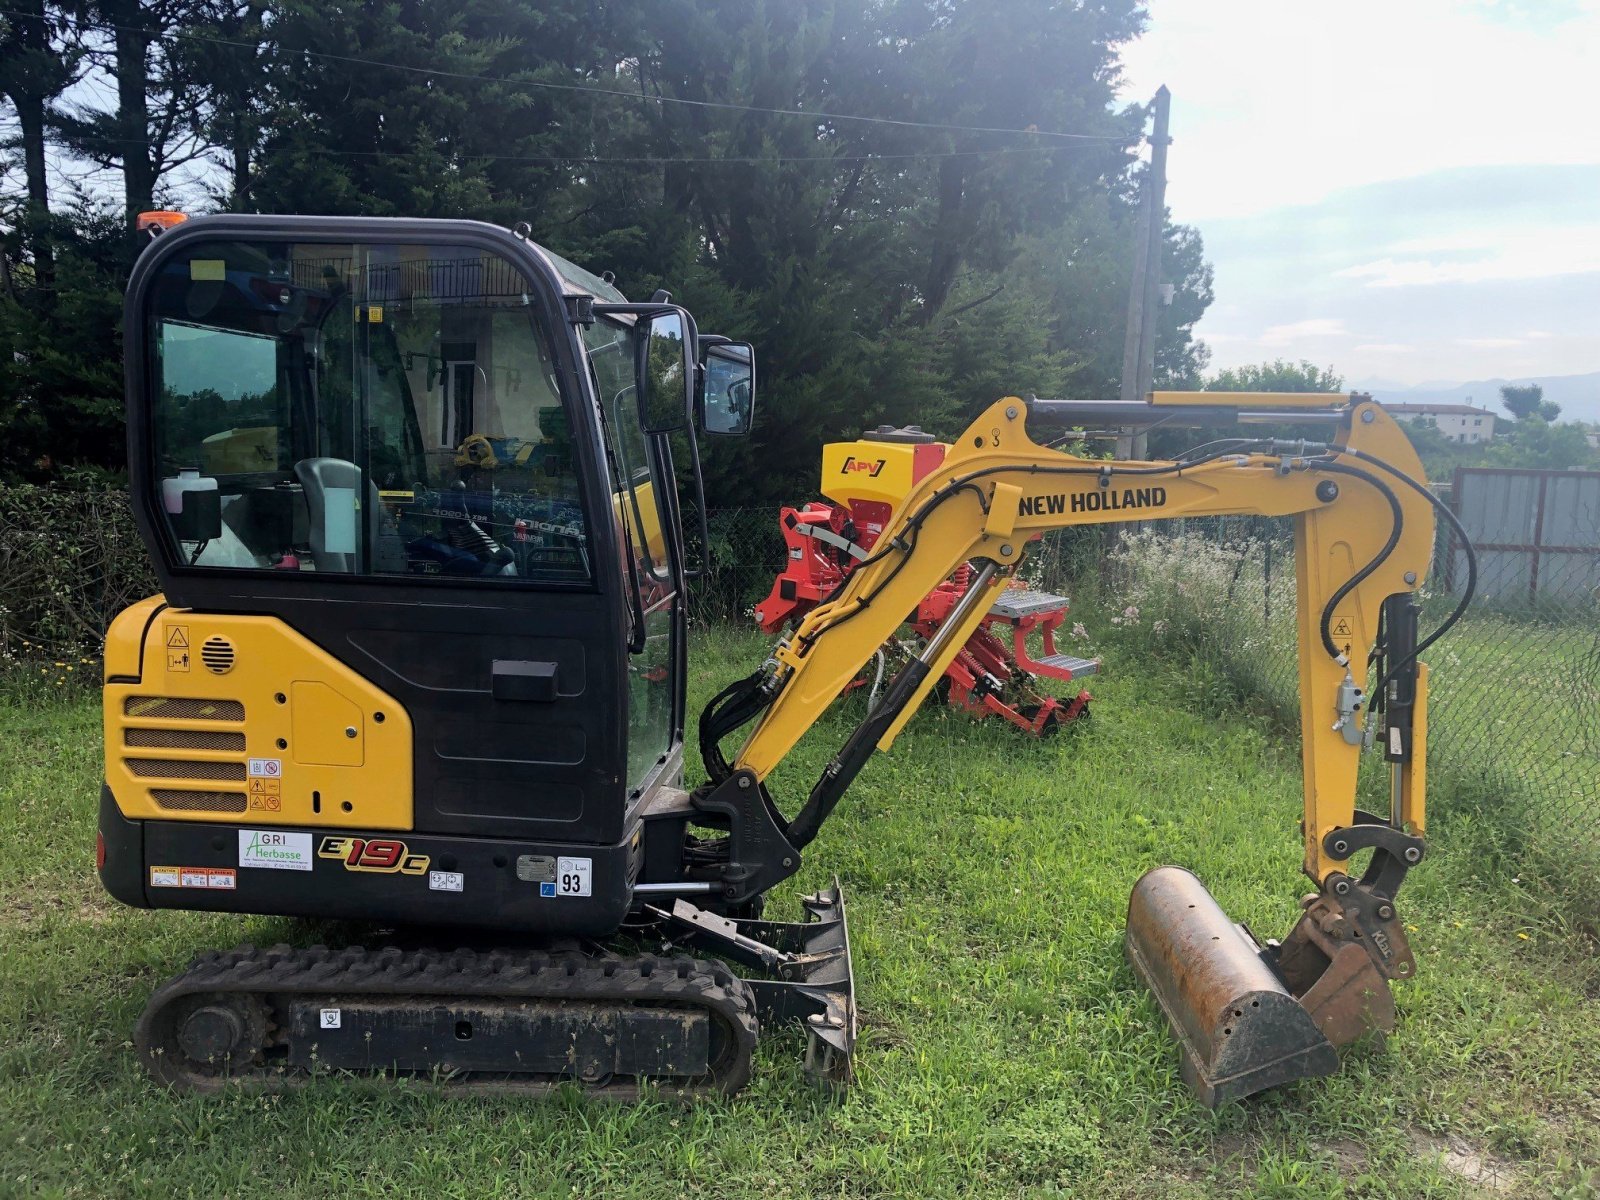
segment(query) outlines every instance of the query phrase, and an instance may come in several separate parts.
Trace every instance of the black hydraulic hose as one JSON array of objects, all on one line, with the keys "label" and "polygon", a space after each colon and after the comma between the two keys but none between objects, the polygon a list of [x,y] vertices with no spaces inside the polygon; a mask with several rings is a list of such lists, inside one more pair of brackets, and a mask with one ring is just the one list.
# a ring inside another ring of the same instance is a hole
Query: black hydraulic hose
[{"label": "black hydraulic hose", "polygon": [[1422,640],[1400,661],[1388,665],[1376,688],[1376,694],[1381,695],[1386,684],[1455,625],[1465,613],[1476,591],[1478,568],[1476,552],[1467,533],[1455,513],[1428,488],[1379,457],[1346,446],[1342,452],[1379,467],[1396,477],[1426,499],[1438,514],[1444,517],[1461,543],[1467,560],[1467,579],[1462,596],[1452,611],[1438,627]]},{"label": "black hydraulic hose", "polygon": [[[894,580],[912,556],[922,525],[937,507],[963,490],[975,490],[987,506],[987,499],[973,482],[978,478],[1009,472],[1032,474],[1097,476],[1109,483],[1114,476],[1154,476],[1177,474],[1239,452],[1232,447],[1195,458],[1150,467],[1118,468],[1109,464],[1002,466],[981,468],[955,479],[933,494],[906,522],[909,540],[902,534],[856,566],[864,566],[898,550],[902,556],[884,580],[859,600],[855,608],[810,633],[810,641],[852,619]],[[914,659],[892,682],[882,704],[872,710],[818,780],[800,813],[785,828],[794,847],[802,848],[813,839],[894,718],[926,676],[927,666]],[[732,771],[715,742],[762,711],[774,698],[759,689],[760,671],[721,692],[703,711],[700,736],[703,757],[715,780]],[[1337,662],[1345,658],[1330,636],[1334,609],[1356,587],[1383,564],[1397,546],[1403,530],[1404,512],[1394,491],[1378,475],[1347,464],[1318,459],[1306,461],[1306,468],[1359,479],[1376,488],[1389,504],[1393,523],[1388,538],[1379,552],[1336,591],[1322,611],[1320,632],[1325,651]],[[1408,478],[1377,459],[1370,459],[1404,479]]]},{"label": "black hydraulic hose", "polygon": [[770,704],[771,697],[762,690],[767,676],[763,668],[731,684],[716,695],[703,709],[699,725],[699,743],[705,767],[712,783],[719,783],[732,773],[732,768],[720,748],[721,740],[755,717]]},{"label": "black hydraulic hose", "polygon": [[[856,607],[810,632],[802,641],[809,646],[818,636],[843,624],[868,607],[877,596],[890,585],[907,563],[916,546],[922,523],[938,505],[961,491],[972,490],[978,497],[982,511],[988,512],[989,499],[975,484],[957,480],[936,492],[922,508],[907,521],[910,541],[904,543],[898,538],[884,544],[883,548],[856,563],[850,574],[880,560],[893,550],[903,551],[902,556],[885,579],[876,585],[871,592],[859,599]],[[848,585],[850,576],[846,575],[829,594],[824,603],[831,602],[839,596]]]},{"label": "black hydraulic hose", "polygon": [[[1094,475],[1109,479],[1114,476],[1153,476],[1176,474],[1237,453],[1234,449],[1218,449],[1204,457],[1147,467],[1119,468],[1110,464],[1058,466],[1034,464],[1023,467],[1012,465],[981,468],[956,479],[929,500],[907,524],[917,528],[936,505],[976,479],[990,475],[1016,471],[1031,474]],[[1403,527],[1404,514],[1396,495],[1379,477],[1355,467],[1334,462],[1308,462],[1308,468],[1359,478],[1376,488],[1389,504],[1393,522],[1386,544],[1375,557],[1338,589],[1323,611],[1320,624],[1321,641],[1328,655],[1337,661],[1344,657],[1330,636],[1334,606],[1386,561],[1398,543]],[[840,623],[850,617],[852,613],[840,618]]]},{"label": "black hydraulic hose", "polygon": [[1373,558],[1336,590],[1326,603],[1321,616],[1319,633],[1326,652],[1337,662],[1342,664],[1347,661],[1346,657],[1333,641],[1331,631],[1333,616],[1337,607],[1350,592],[1380,567],[1389,557],[1397,545],[1403,530],[1404,514],[1397,495],[1383,480],[1369,472],[1342,463],[1318,461],[1312,469],[1361,479],[1374,487],[1384,496],[1390,507],[1392,518],[1391,530],[1385,544]]}]

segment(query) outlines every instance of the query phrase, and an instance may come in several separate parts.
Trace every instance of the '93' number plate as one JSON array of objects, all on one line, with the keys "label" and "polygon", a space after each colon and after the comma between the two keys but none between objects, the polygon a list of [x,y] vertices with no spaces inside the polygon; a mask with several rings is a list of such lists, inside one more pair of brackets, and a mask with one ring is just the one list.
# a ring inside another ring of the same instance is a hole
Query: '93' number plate
[{"label": "'93' number plate", "polygon": [[592,895],[592,858],[564,857],[557,858],[555,880],[540,883],[540,895],[547,897],[588,897]]}]

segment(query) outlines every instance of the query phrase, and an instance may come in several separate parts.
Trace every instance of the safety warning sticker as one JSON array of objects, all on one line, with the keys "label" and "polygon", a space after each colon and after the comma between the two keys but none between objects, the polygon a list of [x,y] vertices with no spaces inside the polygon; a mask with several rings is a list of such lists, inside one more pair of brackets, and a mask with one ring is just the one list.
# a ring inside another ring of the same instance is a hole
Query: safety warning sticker
[{"label": "safety warning sticker", "polygon": [[282,780],[274,778],[253,777],[248,780],[249,808],[258,811],[281,812],[281,798]]},{"label": "safety warning sticker", "polygon": [[280,779],[282,774],[282,767],[281,760],[276,758],[249,758],[248,763],[248,775],[253,778]]},{"label": "safety warning sticker", "polygon": [[1331,624],[1330,632],[1332,637],[1350,637],[1354,635],[1354,623],[1352,618],[1348,616],[1342,616],[1335,614]]},{"label": "safety warning sticker", "polygon": [[430,890],[450,892],[462,892],[464,887],[464,876],[462,872],[435,870],[429,872],[428,885]]},{"label": "safety warning sticker", "polygon": [[189,629],[187,625],[174,625],[165,625],[164,632],[166,663],[166,670],[171,673],[188,673],[191,667]]},{"label": "safety warning sticker", "polygon": [[237,871],[231,868],[155,866],[150,867],[150,886],[154,888],[198,888],[232,890],[236,889]]}]

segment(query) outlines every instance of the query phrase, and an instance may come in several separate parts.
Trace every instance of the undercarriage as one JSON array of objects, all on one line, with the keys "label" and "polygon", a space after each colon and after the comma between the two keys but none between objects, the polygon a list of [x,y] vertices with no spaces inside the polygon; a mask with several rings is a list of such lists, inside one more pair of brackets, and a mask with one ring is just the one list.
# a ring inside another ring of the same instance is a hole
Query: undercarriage
[{"label": "undercarriage", "polygon": [[[799,1022],[807,1031],[806,1069],[827,1084],[847,1083],[856,1022],[844,905],[837,885],[806,900],[807,922],[732,921],[678,900],[670,910],[647,908],[660,954],[624,954],[567,943],[561,950],[245,947],[204,953],[155,992],[135,1030],[137,1050],[157,1080],[186,1090],[213,1091],[230,1084],[278,1091],[334,1074],[407,1077],[453,1091],[536,1094],[570,1084],[595,1097],[632,1100],[648,1092],[684,1098],[737,1092],[749,1080],[759,1028]],[[722,958],[756,969],[760,977],[740,978]],[[720,957],[693,957],[685,951],[697,948]]]}]

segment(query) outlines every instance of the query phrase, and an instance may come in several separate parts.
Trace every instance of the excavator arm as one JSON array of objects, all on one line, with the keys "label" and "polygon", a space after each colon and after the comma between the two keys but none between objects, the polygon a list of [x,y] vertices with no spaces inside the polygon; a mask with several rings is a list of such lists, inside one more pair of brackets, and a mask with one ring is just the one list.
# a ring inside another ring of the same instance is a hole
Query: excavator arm
[{"label": "excavator arm", "polygon": [[[1333,1046],[1394,1022],[1387,980],[1408,977],[1415,969],[1393,901],[1403,876],[1423,856],[1427,671],[1417,660],[1417,591],[1427,572],[1434,539],[1434,506],[1415,452],[1397,423],[1366,396],[1155,393],[1147,405],[1003,399],[984,412],[898,506],[875,547],[832,597],[812,610],[758,672],[716,697],[702,718],[701,741],[712,780],[696,797],[703,809],[730,821],[730,850],[719,876],[728,899],[754,894],[799,868],[799,855],[873,751],[887,750],[1023,560],[1033,534],[1076,526],[1238,514],[1294,518],[1304,790],[1304,871],[1318,887],[1285,943],[1261,943],[1228,921],[1197,879],[1176,867],[1157,868],[1140,881],[1130,902],[1128,952],[1183,1042],[1185,1075],[1208,1104],[1337,1066]],[[976,566],[969,589],[835,756],[794,818],[784,819],[763,782],[931,589],[968,561]],[[1033,441],[1027,428],[1089,424],[1215,424],[1220,420],[1311,423],[1326,428],[1323,441],[1286,443],[1240,436],[1165,462],[1081,459]],[[1388,812],[1374,815],[1357,807],[1357,774],[1363,745],[1378,741],[1392,772]],[[732,762],[723,757],[720,742],[751,719],[756,722]],[[1372,666],[1377,665],[1383,720],[1367,710]],[[1352,857],[1368,849],[1372,858],[1359,878],[1350,874]]]}]

